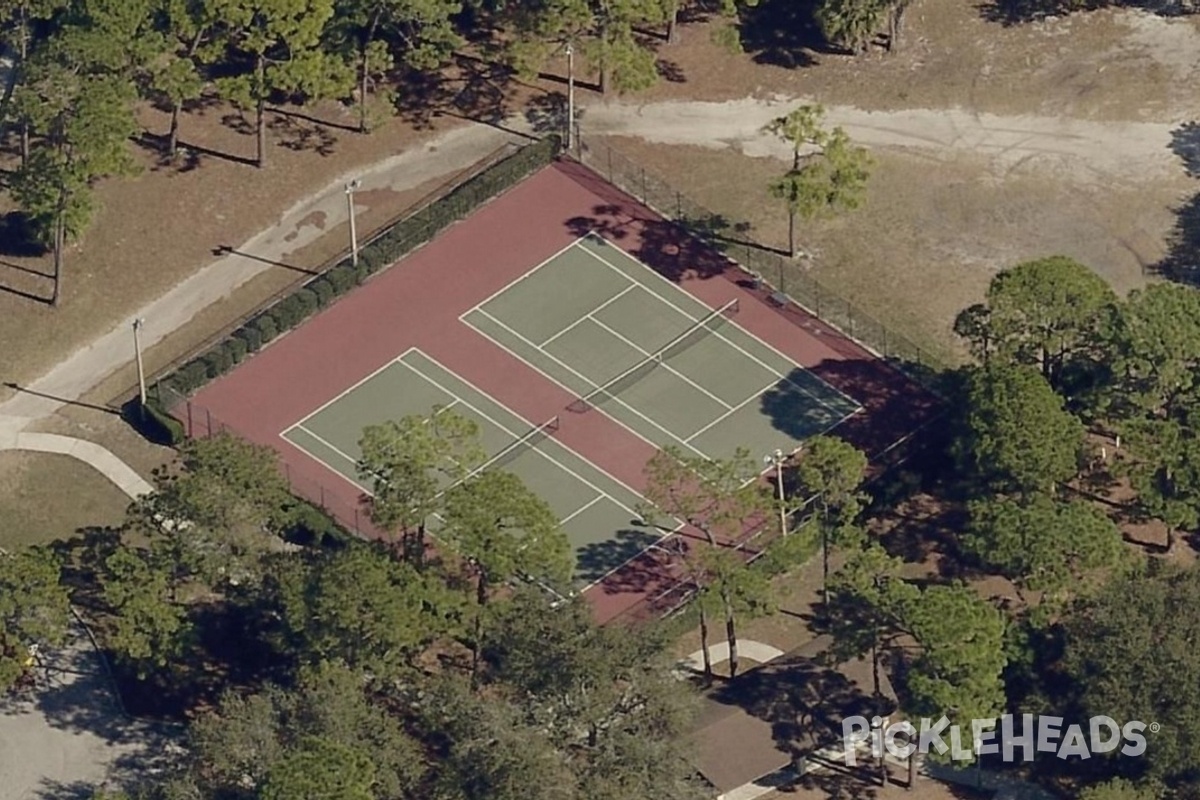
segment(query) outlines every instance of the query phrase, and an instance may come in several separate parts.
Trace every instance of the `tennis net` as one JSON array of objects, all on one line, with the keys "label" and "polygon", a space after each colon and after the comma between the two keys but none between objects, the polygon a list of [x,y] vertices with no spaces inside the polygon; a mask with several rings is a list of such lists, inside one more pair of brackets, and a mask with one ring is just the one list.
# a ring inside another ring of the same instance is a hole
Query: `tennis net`
[{"label": "tennis net", "polygon": [[712,335],[727,319],[738,311],[738,299],[736,298],[702,318],[662,347],[631,368],[579,398],[567,407],[573,413],[583,413],[590,410],[600,403],[615,396],[644,378],[669,359],[676,356]]},{"label": "tennis net", "polygon": [[476,473],[491,469],[502,469],[523,454],[534,447],[559,430],[560,417],[556,416],[546,422],[536,427],[507,445],[500,451],[474,471]]}]

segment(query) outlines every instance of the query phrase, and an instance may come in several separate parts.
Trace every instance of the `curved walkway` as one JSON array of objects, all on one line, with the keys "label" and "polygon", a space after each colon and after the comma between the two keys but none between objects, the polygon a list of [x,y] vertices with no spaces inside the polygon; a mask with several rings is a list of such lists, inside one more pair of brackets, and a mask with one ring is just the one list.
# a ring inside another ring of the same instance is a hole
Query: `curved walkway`
[{"label": "curved walkway", "polygon": [[66,455],[89,464],[101,473],[133,500],[151,491],[153,487],[134,470],[110,451],[98,444],[77,438],[57,434],[23,431],[9,432],[0,435],[0,451],[9,450],[28,451]]}]

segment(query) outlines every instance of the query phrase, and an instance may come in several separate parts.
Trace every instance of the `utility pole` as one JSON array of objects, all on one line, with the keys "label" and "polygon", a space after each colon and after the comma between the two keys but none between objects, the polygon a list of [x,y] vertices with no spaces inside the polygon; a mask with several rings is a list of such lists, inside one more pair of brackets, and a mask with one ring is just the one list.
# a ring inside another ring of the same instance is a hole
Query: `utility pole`
[{"label": "utility pole", "polygon": [[358,246],[355,215],[354,194],[361,186],[361,181],[356,179],[345,185],[345,193],[347,198],[347,202],[351,248],[351,254],[352,266],[357,267],[358,263]]},{"label": "utility pole", "polygon": [[567,106],[567,135],[566,140],[568,153],[574,153],[575,149],[574,71],[574,51],[572,43],[568,42],[565,48],[567,59],[567,81],[568,85]]},{"label": "utility pole", "polygon": [[140,411],[144,415],[147,402],[147,393],[143,361],[140,339],[140,331],[144,324],[143,318],[135,318],[132,325],[136,364],[139,386]]},{"label": "utility pole", "polygon": [[783,467],[786,457],[782,450],[776,449],[774,452],[764,457],[764,463],[775,468],[776,476],[777,498],[779,506],[779,518],[781,535],[785,537],[788,533],[787,520],[787,514]]}]

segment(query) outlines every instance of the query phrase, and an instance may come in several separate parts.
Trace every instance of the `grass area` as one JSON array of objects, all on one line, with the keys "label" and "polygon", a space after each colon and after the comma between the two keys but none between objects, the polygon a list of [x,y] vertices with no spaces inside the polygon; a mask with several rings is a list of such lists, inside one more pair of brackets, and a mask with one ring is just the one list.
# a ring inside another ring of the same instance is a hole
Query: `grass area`
[{"label": "grass area", "polygon": [[0,548],[10,549],[28,545],[41,544],[68,537],[81,528],[115,525],[123,520],[130,499],[91,466],[65,455],[5,451],[0,453]]},{"label": "grass area", "polygon": [[[951,362],[965,355],[951,327],[959,310],[981,300],[993,274],[1022,261],[1054,254],[1069,255],[1092,267],[1122,293],[1145,283],[1144,266],[1165,254],[1164,242],[1176,221],[1172,208],[1187,187],[1185,180],[1140,187],[1074,185],[1049,174],[1010,174],[999,180],[986,160],[963,155],[928,156],[921,153],[877,150],[865,204],[854,212],[801,224],[799,240],[815,259],[792,264],[790,273],[763,276],[786,289],[789,277],[803,270],[861,310]],[[787,218],[784,209],[767,195],[766,187],[786,166],[772,158],[751,158],[733,150],[655,144],[627,137],[598,138],[593,146],[609,145],[711,210],[751,225],[749,237],[774,248],[787,246]]]}]

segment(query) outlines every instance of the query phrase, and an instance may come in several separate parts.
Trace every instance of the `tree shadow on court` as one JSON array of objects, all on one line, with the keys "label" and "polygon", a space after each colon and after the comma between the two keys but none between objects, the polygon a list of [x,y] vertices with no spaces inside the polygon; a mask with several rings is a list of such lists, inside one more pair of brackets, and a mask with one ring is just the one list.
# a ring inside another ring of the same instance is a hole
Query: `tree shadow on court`
[{"label": "tree shadow on court", "polygon": [[703,225],[709,233],[726,230],[733,232],[740,229],[718,215],[692,223],[681,223],[649,218],[627,203],[618,202],[593,206],[591,215],[569,218],[564,224],[573,236],[580,237],[591,233],[598,234],[610,243],[616,243],[640,261],[674,283],[691,278],[707,279],[723,274],[733,266],[729,258],[699,239],[693,231],[695,225]]},{"label": "tree shadow on court", "polygon": [[577,551],[577,578],[588,583],[602,579],[611,572],[639,556],[649,547],[660,541],[663,533],[644,526],[632,527],[635,521],[631,520],[631,528],[617,531],[613,537],[602,541],[589,543]]},{"label": "tree shadow on court", "polygon": [[[665,536],[666,531],[654,531],[654,541],[641,543],[640,551],[634,548],[635,539],[631,539],[628,552],[633,556],[623,563],[613,563],[612,571],[599,583],[596,590],[608,596],[628,595],[644,599],[622,613],[630,619],[644,619],[659,618],[665,613],[676,608],[689,597],[695,586],[686,578],[684,567],[687,552],[693,546],[704,543],[698,534],[683,532]],[[616,550],[608,551],[604,543],[593,546],[598,558]],[[626,531],[645,535],[649,528]],[[589,557],[588,547],[580,558]],[[623,534],[617,534],[616,540],[624,539]]]},{"label": "tree shadow on court", "polygon": [[[788,380],[802,387],[811,384],[814,376],[864,407],[838,424],[832,432],[873,458],[883,453],[890,447],[934,418],[940,409],[937,398],[881,359],[865,357],[853,359],[826,359],[806,369],[798,368],[788,375]],[[817,413],[832,422],[829,411],[816,404],[814,412],[812,401],[799,402],[785,380],[780,385],[765,393],[762,399],[762,411],[772,419],[775,428],[793,435],[801,433],[811,436]]]}]

